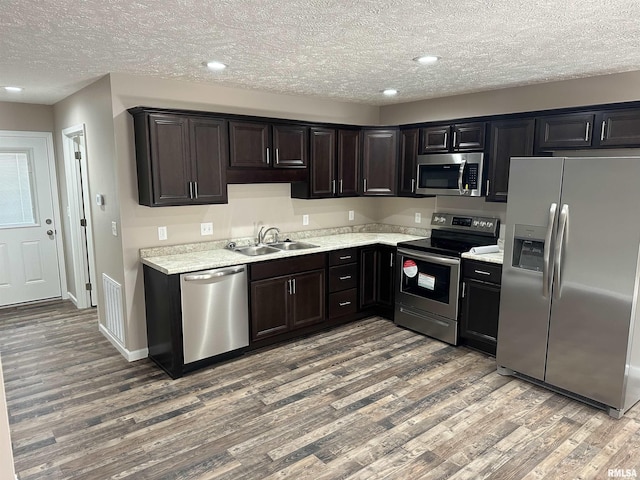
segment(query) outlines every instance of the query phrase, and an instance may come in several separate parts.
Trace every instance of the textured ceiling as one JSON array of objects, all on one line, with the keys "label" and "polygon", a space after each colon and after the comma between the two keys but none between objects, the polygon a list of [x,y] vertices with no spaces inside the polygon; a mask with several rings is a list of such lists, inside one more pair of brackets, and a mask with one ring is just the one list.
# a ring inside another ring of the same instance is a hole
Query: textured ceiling
[{"label": "textured ceiling", "polygon": [[[543,82],[635,70],[640,70],[640,0],[309,0],[0,0],[0,85],[19,85],[26,89],[16,96],[0,90],[0,101],[53,104],[109,72],[137,74],[298,95],[309,95],[375,105],[380,105]],[[425,53],[441,56],[441,60],[433,66],[420,66],[411,59]],[[230,65],[224,72],[212,73],[202,63],[215,58]],[[400,92],[394,99],[381,96],[381,89],[394,87]]]}]

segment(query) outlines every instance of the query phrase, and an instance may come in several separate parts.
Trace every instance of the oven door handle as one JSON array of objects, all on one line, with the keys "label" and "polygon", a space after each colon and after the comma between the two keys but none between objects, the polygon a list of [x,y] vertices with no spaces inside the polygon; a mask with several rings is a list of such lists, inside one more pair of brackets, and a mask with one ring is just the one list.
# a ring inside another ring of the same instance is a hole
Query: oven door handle
[{"label": "oven door handle", "polygon": [[[437,264],[451,266],[455,266],[460,264],[460,259],[431,254],[418,253],[414,251],[405,250],[398,248],[398,254],[405,256],[409,258],[414,258],[430,262]],[[400,262],[400,266],[402,266],[402,262]]]}]

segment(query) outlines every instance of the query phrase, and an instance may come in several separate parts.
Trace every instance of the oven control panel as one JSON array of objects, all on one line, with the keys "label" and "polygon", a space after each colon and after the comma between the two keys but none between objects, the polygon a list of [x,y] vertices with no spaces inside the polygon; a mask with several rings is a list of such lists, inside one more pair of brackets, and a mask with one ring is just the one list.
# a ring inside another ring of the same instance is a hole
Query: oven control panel
[{"label": "oven control panel", "polygon": [[472,216],[447,213],[434,213],[432,217],[431,224],[432,228],[442,229],[456,231],[465,231],[471,233],[485,233],[493,235],[497,235],[500,221],[498,218]]}]

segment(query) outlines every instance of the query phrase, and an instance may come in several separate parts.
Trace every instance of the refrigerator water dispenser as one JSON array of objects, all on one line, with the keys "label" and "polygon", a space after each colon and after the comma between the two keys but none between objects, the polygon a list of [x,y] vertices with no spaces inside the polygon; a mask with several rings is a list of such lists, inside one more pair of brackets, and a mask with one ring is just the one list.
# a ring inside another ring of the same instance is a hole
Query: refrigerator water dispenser
[{"label": "refrigerator water dispenser", "polygon": [[544,237],[548,228],[544,227],[525,225],[515,225],[512,264],[513,267],[540,272],[544,269],[544,248],[545,244]]}]

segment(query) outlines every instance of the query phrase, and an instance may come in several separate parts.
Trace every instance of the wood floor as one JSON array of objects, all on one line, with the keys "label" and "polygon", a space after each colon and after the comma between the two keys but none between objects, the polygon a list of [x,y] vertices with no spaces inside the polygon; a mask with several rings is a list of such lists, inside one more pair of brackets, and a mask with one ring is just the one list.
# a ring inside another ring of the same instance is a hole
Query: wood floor
[{"label": "wood floor", "polygon": [[173,381],[148,360],[128,364],[98,332],[95,313],[90,310],[78,311],[70,304],[62,302],[22,309],[0,310],[0,352],[4,370],[16,469],[20,479],[328,479],[610,479],[608,469],[640,470],[640,406],[636,406],[620,420],[611,419],[605,413],[523,381],[495,374],[495,360],[464,348],[456,348],[397,327],[384,319],[369,319],[236,359]]}]

